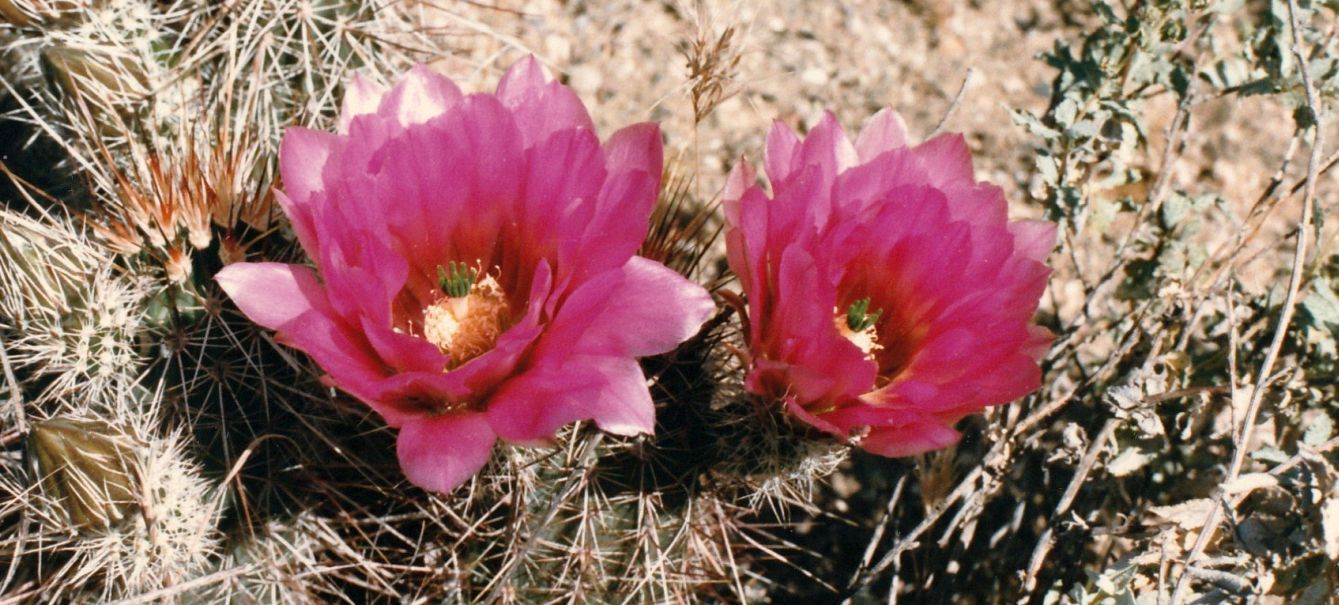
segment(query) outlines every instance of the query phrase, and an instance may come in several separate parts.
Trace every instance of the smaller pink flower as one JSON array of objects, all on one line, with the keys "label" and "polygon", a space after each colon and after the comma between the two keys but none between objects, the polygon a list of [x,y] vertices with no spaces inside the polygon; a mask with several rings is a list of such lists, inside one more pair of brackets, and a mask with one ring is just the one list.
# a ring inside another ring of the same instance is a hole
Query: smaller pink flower
[{"label": "smaller pink flower", "polygon": [[608,432],[630,435],[654,430],[654,407],[637,357],[667,352],[694,334],[715,308],[707,292],[662,265],[634,255],[646,235],[662,172],[662,147],[656,124],[637,124],[618,131],[602,144],[581,101],[567,88],[548,79],[532,57],[512,65],[494,93],[464,95],[453,82],[419,65],[388,91],[357,77],[348,86],[337,134],[292,127],[284,135],[280,160],[285,192],[276,194],[317,271],[302,266],[274,263],[235,263],[220,271],[216,280],[249,318],[310,355],[327,373],[328,381],[366,403],[399,431],[396,451],[405,474],[414,484],[440,492],[450,491],[484,466],[495,442],[544,443],[563,425],[588,418]]},{"label": "smaller pink flower", "polygon": [[975,180],[970,153],[960,135],[945,135],[908,147],[902,121],[896,113],[886,109],[873,117],[852,144],[830,113],[803,140],[780,122],[768,134],[765,166],[772,196],[756,184],[752,168],[744,161],[730,174],[725,193],[728,262],[739,278],[747,300],[750,366],[746,385],[754,393],[781,401],[797,419],[884,456],[904,456],[944,447],[959,439],[953,425],[966,415],[1022,397],[1040,386],[1038,361],[1050,342],[1049,332],[1030,323],[1050,272],[1044,262],[1054,242],[1054,224],[1037,221],[1008,221],[1005,197],[998,187]]}]

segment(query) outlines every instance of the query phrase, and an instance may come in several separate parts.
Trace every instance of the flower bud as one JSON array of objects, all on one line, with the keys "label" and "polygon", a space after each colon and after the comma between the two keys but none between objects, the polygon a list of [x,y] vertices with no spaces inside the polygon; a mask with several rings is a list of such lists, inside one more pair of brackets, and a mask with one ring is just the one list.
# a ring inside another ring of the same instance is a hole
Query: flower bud
[{"label": "flower bud", "polygon": [[43,492],[65,512],[74,526],[82,530],[101,529],[120,522],[137,505],[134,454],[133,444],[107,424],[95,421],[57,418],[34,423],[28,442],[30,456]]},{"label": "flower bud", "polygon": [[149,91],[148,78],[144,68],[130,52],[113,46],[95,46],[81,47],[53,44],[42,49],[41,58],[43,69],[49,81],[67,95],[89,99],[95,102],[122,102],[147,95]]}]

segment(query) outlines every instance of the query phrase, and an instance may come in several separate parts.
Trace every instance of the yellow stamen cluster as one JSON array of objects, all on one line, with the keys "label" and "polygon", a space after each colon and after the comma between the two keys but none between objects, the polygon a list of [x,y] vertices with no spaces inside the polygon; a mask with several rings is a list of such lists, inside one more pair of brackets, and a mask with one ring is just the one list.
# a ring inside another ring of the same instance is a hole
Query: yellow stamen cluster
[{"label": "yellow stamen cluster", "polygon": [[492,349],[501,333],[505,330],[510,318],[510,309],[504,292],[493,276],[485,276],[470,287],[467,295],[462,297],[444,296],[424,310],[424,337],[450,357],[449,367],[454,368]]}]

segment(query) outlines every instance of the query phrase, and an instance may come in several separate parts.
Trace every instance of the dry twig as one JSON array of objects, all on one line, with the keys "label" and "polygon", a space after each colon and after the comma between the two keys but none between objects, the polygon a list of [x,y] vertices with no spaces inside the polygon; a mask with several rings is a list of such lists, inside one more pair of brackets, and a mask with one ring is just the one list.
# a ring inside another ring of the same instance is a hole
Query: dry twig
[{"label": "dry twig", "polygon": [[[1302,210],[1296,231],[1297,239],[1287,291],[1269,347],[1258,371],[1247,409],[1235,445],[1233,459],[1222,484],[1229,484],[1239,476],[1255,429],[1257,416],[1270,378],[1282,347],[1293,317],[1305,267],[1311,230],[1307,226],[1313,221],[1312,212],[1317,175],[1319,171],[1324,140],[1321,125],[1323,121],[1321,104],[1310,75],[1308,59],[1301,46],[1296,0],[1288,0],[1288,12],[1292,36],[1291,52],[1296,60],[1306,93],[1306,107],[1312,114],[1311,145],[1302,200]],[[1183,563],[1186,569],[1176,583],[1171,599],[1173,605],[1178,605],[1192,575],[1189,570],[1195,561],[1201,556],[1220,523],[1221,507],[1215,506],[1210,508],[1200,533]]]}]

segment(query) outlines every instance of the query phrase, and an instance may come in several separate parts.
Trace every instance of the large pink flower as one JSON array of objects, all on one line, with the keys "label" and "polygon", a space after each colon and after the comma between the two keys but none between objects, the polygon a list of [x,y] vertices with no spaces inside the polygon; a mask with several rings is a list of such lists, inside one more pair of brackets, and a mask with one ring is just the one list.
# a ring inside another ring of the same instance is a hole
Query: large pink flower
[{"label": "large pink flower", "polygon": [[487,461],[495,440],[543,444],[566,423],[587,418],[613,434],[652,432],[654,412],[645,378],[635,358],[667,351],[693,335],[715,307],[706,291],[659,264],[634,255],[645,235],[661,177],[662,149],[657,125],[640,123],[618,131],[602,144],[582,103],[568,88],[549,80],[532,57],[514,64],[492,94],[465,95],[449,80],[419,65],[388,91],[356,77],[348,87],[337,135],[295,127],[285,132],[280,159],[285,192],[276,194],[316,269],[279,263],[236,263],[219,272],[217,280],[247,316],[311,356],[328,374],[328,381],[368,404],[399,430],[397,451],[405,475],[416,485],[445,493],[466,480]]},{"label": "large pink flower", "polygon": [[725,193],[728,261],[740,279],[748,303],[750,366],[747,382],[750,391],[781,401],[796,418],[880,455],[903,456],[948,446],[960,435],[951,427],[965,415],[1018,398],[1040,387],[1038,360],[1049,342],[1049,333],[1030,323],[1050,270],[1043,263],[1054,242],[1054,224],[1036,221],[1008,221],[1005,197],[998,187],[975,180],[969,151],[960,135],[939,136],[916,146],[907,146],[902,120],[889,109],[874,116],[853,144],[830,113],[803,140],[779,122],[768,132],[765,165],[772,196],[756,185],[752,168],[744,161],[731,173]]}]

